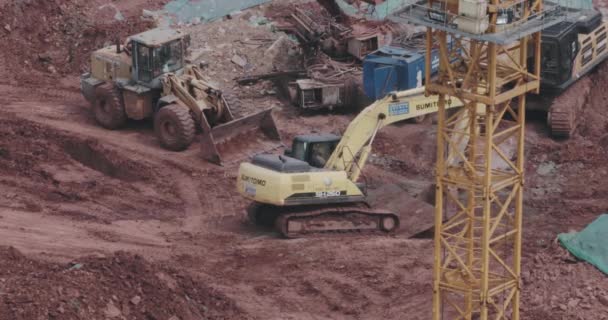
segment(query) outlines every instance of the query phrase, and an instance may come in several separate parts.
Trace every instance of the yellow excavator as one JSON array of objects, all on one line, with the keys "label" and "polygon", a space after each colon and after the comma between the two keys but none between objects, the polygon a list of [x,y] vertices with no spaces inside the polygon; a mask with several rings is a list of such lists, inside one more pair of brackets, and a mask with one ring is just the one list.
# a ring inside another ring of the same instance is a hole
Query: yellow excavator
[{"label": "yellow excavator", "polygon": [[[252,161],[240,164],[237,180],[237,187],[240,194],[254,202],[248,210],[249,218],[256,223],[273,224],[284,237],[292,238],[317,233],[354,231],[359,232],[392,232],[398,229],[400,225],[399,213],[381,208],[374,208],[368,204],[368,196],[365,183],[358,181],[372,149],[372,145],[379,130],[387,125],[437,112],[438,108],[438,96],[424,97],[424,87],[393,93],[365,108],[349,125],[342,137],[330,134],[298,136],[294,138],[292,148],[283,155],[269,154],[254,155]],[[447,100],[447,107],[452,108],[462,106],[462,102],[456,98]],[[383,199],[390,199],[384,195]]]}]

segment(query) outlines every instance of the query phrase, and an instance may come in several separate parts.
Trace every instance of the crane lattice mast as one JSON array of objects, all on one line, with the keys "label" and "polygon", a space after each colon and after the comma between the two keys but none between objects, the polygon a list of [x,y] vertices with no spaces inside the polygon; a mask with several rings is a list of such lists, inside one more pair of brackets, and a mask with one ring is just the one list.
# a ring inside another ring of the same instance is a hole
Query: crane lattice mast
[{"label": "crane lattice mast", "polygon": [[[432,64],[439,60],[439,74],[426,84],[426,94],[439,94],[436,177],[436,201],[434,247],[433,319],[514,319],[519,320],[524,172],[524,136],[526,93],[539,93],[541,66],[541,30],[554,25],[564,19],[558,5],[543,4],[543,0],[449,0],[445,1],[423,0],[396,15],[392,19],[427,26],[425,79],[431,79]],[[445,109],[446,103],[452,97],[459,97],[465,106],[456,112]]]}]

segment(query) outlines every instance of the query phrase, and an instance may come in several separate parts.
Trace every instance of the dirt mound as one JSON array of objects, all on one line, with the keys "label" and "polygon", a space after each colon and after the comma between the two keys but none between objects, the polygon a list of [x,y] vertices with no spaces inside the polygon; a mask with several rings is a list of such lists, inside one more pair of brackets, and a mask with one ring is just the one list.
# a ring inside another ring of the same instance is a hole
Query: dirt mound
[{"label": "dirt mound", "polygon": [[0,6],[0,21],[3,21],[0,30],[0,39],[4,47],[3,56],[0,60],[0,70],[4,74],[8,71],[19,84],[38,83],[46,74],[76,74],[84,71],[88,65],[90,52],[111,42],[117,38],[122,40],[128,35],[152,27],[149,22],[141,21],[139,17],[122,16],[116,7],[99,4],[95,1],[79,0],[30,0],[26,1],[12,1]]},{"label": "dirt mound", "polygon": [[605,136],[608,131],[608,90],[605,89],[608,87],[608,63],[602,63],[594,73],[590,76],[592,84],[587,101],[587,105],[582,115],[579,125],[578,133],[585,138],[596,141]]},{"label": "dirt mound", "polygon": [[589,264],[578,261],[556,243],[543,251],[535,254],[533,258],[524,263],[522,278],[524,286],[522,290],[522,301],[526,302],[523,306],[523,318],[533,320],[556,319],[601,319],[608,305],[608,283],[602,273]]},{"label": "dirt mound", "polygon": [[152,217],[158,219],[173,217],[170,213],[181,210],[181,200],[176,196],[174,181],[156,170],[144,161],[126,157],[94,139],[87,139],[56,130],[50,127],[16,118],[0,118],[0,170],[3,194],[0,198],[0,205],[30,211],[43,211],[47,209],[51,213],[61,213],[73,215],[75,219],[95,217],[110,221],[115,219]]},{"label": "dirt mound", "polygon": [[233,301],[193,277],[169,267],[149,263],[140,256],[122,252],[104,258],[88,257],[65,265],[48,263],[29,259],[13,248],[0,247],[0,291],[4,293],[0,298],[0,318],[18,320],[45,319],[154,319],[162,320],[227,319],[249,319]]}]

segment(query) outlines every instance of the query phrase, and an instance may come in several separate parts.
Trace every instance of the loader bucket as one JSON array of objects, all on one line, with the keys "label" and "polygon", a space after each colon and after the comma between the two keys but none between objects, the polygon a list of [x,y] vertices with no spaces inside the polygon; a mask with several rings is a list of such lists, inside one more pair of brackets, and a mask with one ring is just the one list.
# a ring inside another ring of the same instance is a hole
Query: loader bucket
[{"label": "loader bucket", "polygon": [[[257,153],[268,151],[275,149],[281,146],[281,138],[277,127],[271,113],[273,108],[269,108],[216,126],[209,129],[208,123],[203,123],[203,132],[201,144],[202,152],[204,158],[213,163],[220,165],[224,165],[241,160],[245,159]],[[226,162],[225,159],[231,159]]]},{"label": "loader bucket", "polygon": [[395,234],[409,238],[422,235],[426,233],[434,227],[434,206],[427,202],[432,196],[430,192],[431,185],[422,193],[415,197],[409,194],[407,189],[397,184],[387,184],[375,189],[368,191],[367,202],[375,209],[388,210],[398,215],[399,219],[399,227]]}]

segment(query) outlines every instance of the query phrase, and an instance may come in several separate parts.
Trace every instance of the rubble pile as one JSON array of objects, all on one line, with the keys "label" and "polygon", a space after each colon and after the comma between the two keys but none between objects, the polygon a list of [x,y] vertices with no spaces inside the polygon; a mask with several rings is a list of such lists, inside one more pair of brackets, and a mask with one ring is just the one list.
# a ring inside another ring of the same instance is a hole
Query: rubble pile
[{"label": "rubble pile", "polygon": [[224,295],[187,274],[169,267],[150,263],[140,256],[122,252],[118,252],[107,257],[86,257],[66,264],[41,262],[27,258],[16,249],[11,247],[0,247],[0,299],[0,318],[16,320],[49,319],[149,319],[176,320],[213,319],[248,319],[234,303]]},{"label": "rubble pile", "polygon": [[6,69],[13,79],[0,79],[17,81],[21,83],[39,82],[44,80],[42,75],[53,74],[65,75],[81,73],[88,67],[91,51],[100,47],[111,44],[116,39],[122,39],[131,34],[150,28],[152,23],[133,16],[125,17],[113,6],[96,5],[98,1],[75,0],[33,0],[31,1],[10,1],[0,7],[0,19],[2,23],[0,31],[0,41],[6,44],[0,64],[0,69]]},{"label": "rubble pile", "polygon": [[522,279],[523,283],[522,294],[522,309],[524,318],[533,320],[556,319],[562,319],[585,320],[589,319],[604,320],[608,319],[608,294],[608,284],[605,279],[605,275],[591,265],[578,260],[554,242],[545,250],[532,255],[531,259],[527,260],[522,267]]}]

